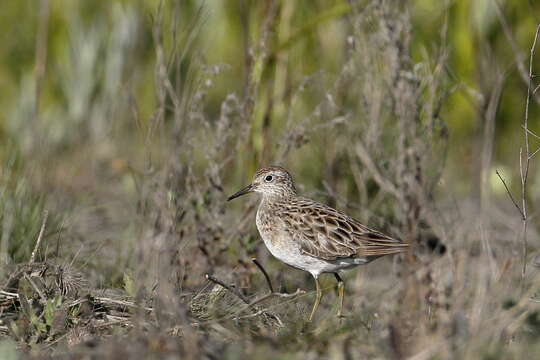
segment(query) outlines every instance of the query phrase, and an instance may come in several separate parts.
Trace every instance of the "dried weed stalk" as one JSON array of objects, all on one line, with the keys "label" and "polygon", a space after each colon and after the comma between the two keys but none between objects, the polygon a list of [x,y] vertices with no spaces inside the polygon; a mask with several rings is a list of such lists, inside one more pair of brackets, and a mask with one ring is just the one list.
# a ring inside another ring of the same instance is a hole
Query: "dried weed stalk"
[{"label": "dried weed stalk", "polygon": [[510,199],[518,211],[522,222],[521,232],[519,236],[521,240],[522,248],[521,286],[522,293],[525,289],[525,279],[527,268],[528,246],[527,232],[529,219],[527,195],[528,176],[529,176],[530,161],[538,152],[540,148],[531,153],[529,139],[529,135],[539,138],[539,136],[532,132],[529,128],[529,110],[530,100],[538,88],[534,84],[534,79],[536,76],[533,72],[533,63],[537,41],[540,30],[540,25],[538,25],[534,36],[533,43],[530,50],[528,78],[527,95],[525,109],[525,113],[522,125],[524,137],[525,148],[520,147],[519,156],[520,181],[521,185],[520,199],[521,207],[517,202],[500,173],[496,171],[497,175],[503,184]]}]

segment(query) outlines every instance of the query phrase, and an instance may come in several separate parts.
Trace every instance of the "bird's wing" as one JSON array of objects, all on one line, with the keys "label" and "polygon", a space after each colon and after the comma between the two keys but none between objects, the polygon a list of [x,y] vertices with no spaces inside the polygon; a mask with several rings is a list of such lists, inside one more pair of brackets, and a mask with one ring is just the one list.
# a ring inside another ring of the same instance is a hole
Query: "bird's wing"
[{"label": "bird's wing", "polygon": [[296,202],[283,210],[282,218],[288,227],[297,230],[292,232],[293,237],[299,244],[302,252],[308,255],[330,261],[342,258],[373,258],[405,251],[408,245],[396,239],[375,230],[371,229],[352,218],[332,208],[308,199],[299,198]]}]

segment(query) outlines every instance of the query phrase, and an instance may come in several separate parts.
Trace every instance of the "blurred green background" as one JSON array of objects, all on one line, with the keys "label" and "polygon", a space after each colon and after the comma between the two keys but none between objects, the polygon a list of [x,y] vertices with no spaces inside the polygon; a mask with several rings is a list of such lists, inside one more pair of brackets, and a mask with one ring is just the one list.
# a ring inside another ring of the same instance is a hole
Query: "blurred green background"
[{"label": "blurred green background", "polygon": [[[128,103],[136,101],[139,121],[148,122],[156,105],[154,69],[156,59],[153,47],[152,23],[160,3],[156,1],[50,1],[45,48],[45,70],[39,84],[39,104],[36,106],[36,50],[39,46],[40,2],[24,0],[4,2],[0,16],[0,139],[3,157],[12,150],[42,152],[44,147],[62,156],[74,152],[90,141],[99,141],[118,132],[137,132]],[[481,146],[485,109],[498,77],[504,77],[496,119],[493,166],[502,168],[506,177],[515,185],[518,153],[523,137],[520,126],[525,109],[526,85],[519,73],[515,60],[527,61],[540,5],[531,1],[460,0],[441,2],[419,0],[411,2],[413,60],[418,62],[426,60],[426,56],[441,45],[441,32],[445,31],[449,54],[447,72],[449,94],[440,111],[440,116],[447,123],[450,134],[449,159],[446,174],[458,196],[473,196],[479,189],[474,186],[477,166],[476,156]],[[270,90],[275,98],[271,132],[284,126],[288,100],[282,95],[290,87],[301,83],[306,76],[318,75],[331,80],[342,68],[350,28],[347,17],[352,11],[346,1],[305,1],[282,3],[270,49],[271,61],[277,60],[276,68],[264,71],[261,98]],[[188,75],[192,60],[211,66],[222,67],[207,94],[206,112],[215,118],[226,95],[232,93],[242,94],[247,76],[244,55],[247,43],[258,36],[266,1],[204,1],[163,2],[164,12],[169,14],[176,7],[182,7],[176,20],[180,37],[188,33],[194,38],[185,43],[190,56],[181,64]],[[252,170],[262,159],[262,114],[255,114],[254,126],[250,130],[254,146],[251,153],[237,154],[241,161],[252,161]],[[310,95],[301,97],[294,118],[305,117],[317,99]],[[314,164],[300,171],[318,183],[322,165]],[[530,128],[538,132],[537,108],[532,107]],[[165,45],[171,47],[174,40],[166,33]],[[508,37],[512,37],[523,58],[519,56]],[[108,152],[105,140],[98,152]],[[502,190],[497,181],[491,181],[492,185]],[[243,29],[246,24],[251,30],[247,35]],[[24,155],[24,161],[32,160],[33,156]],[[511,34],[504,33],[503,21]],[[166,21],[173,21],[170,16],[164,16]]]},{"label": "blurred green background", "polygon": [[[529,243],[516,239],[522,228],[521,220],[494,170],[499,170],[517,200],[521,202],[519,155],[524,143],[523,122],[527,97],[529,54],[540,18],[540,2],[530,0],[413,0],[409,1],[241,0],[207,1],[155,0],[4,0],[0,12],[0,278],[10,274],[9,264],[28,262],[47,210],[45,233],[37,259],[77,267],[95,291],[113,290],[127,298],[156,305],[171,321],[159,323],[167,334],[178,320],[227,321],[232,332],[240,328],[231,318],[204,318],[214,306],[229,311],[226,301],[197,307],[198,295],[215,292],[204,275],[211,273],[235,284],[248,295],[260,294],[265,284],[250,258],[259,258],[282,290],[313,287],[310,276],[299,271],[284,271],[284,266],[267,254],[254,225],[256,198],[252,196],[227,204],[226,197],[246,185],[257,168],[271,164],[282,165],[292,172],[300,192],[344,211],[363,222],[415,244],[416,264],[389,258],[347,275],[352,285],[349,308],[356,318],[351,336],[373,354],[378,353],[380,338],[394,340],[394,330],[413,325],[423,329],[402,336],[416,342],[416,348],[402,342],[410,355],[435,356],[437,344],[445,344],[454,358],[477,358],[475,347],[487,346],[494,355],[502,344],[518,354],[537,346],[540,334],[532,292],[538,294],[538,222],[534,216],[540,196],[539,153],[532,159],[526,195],[529,212]],[[281,336],[288,342],[324,353],[328,344],[299,328]],[[294,326],[302,319],[310,293],[294,305],[284,302],[278,308]],[[539,135],[540,91],[530,98],[529,129]],[[531,153],[540,147],[540,139],[529,136]],[[533,60],[533,74],[540,73],[540,53]],[[327,340],[344,333],[331,326]],[[243,335],[260,336],[249,325]],[[364,325],[364,317],[377,325],[372,329]],[[281,352],[274,340],[264,345]],[[471,339],[479,339],[472,347],[461,346]],[[533,326],[523,321],[529,310]],[[218,343],[229,341],[216,331]]]}]

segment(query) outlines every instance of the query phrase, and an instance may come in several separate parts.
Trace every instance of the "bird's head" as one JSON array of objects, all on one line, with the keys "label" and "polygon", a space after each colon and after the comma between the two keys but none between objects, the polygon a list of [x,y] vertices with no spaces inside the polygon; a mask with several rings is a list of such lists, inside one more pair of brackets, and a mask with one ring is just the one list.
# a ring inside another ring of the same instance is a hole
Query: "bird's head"
[{"label": "bird's head", "polygon": [[265,197],[285,197],[295,195],[296,191],[292,177],[286,169],[274,166],[260,169],[254,175],[251,183],[239,191],[232,195],[227,199],[228,201],[248,193],[253,192],[261,193]]}]

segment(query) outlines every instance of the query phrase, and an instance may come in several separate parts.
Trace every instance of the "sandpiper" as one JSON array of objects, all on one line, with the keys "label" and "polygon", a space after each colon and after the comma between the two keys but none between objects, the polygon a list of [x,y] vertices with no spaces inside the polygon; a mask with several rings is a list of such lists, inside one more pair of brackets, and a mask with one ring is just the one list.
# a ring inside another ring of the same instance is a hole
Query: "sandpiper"
[{"label": "sandpiper", "polygon": [[256,216],[256,226],[266,246],[273,256],[291,266],[308,272],[314,277],[316,286],[316,299],[308,321],[312,320],[322,298],[322,293],[318,278],[321,273],[333,273],[338,283],[339,306],[337,316],[342,317],[344,294],[344,283],[338,273],[343,270],[368,263],[384,255],[396,254],[405,251],[409,245],[399,240],[367,227],[349,216],[330,207],[298,195],[292,177],[286,169],[279,167],[268,167],[257,170],[250,184],[228,198],[228,201],[251,192],[261,193],[262,197]]}]

